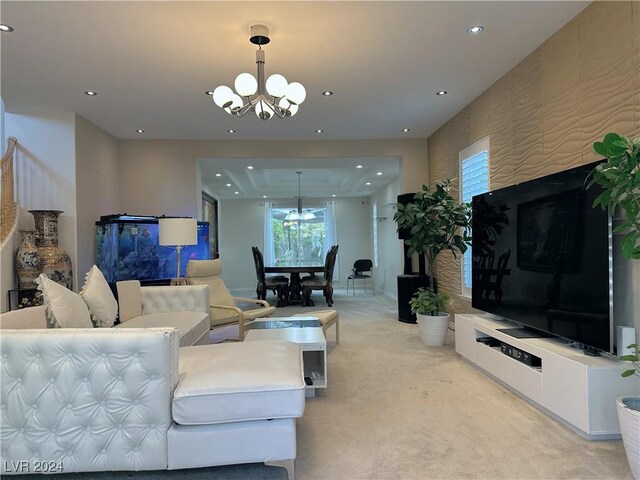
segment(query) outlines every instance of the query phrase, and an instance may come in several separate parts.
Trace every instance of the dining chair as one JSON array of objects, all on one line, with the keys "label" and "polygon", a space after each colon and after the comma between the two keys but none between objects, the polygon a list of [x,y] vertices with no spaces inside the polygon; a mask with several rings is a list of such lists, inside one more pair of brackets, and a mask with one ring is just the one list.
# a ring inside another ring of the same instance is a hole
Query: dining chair
[{"label": "dining chair", "polygon": [[252,248],[257,280],[256,294],[258,299],[262,300],[266,300],[266,294],[267,290],[272,290],[272,292],[278,296],[278,306],[285,306],[288,295],[288,291],[289,279],[283,275],[278,275],[266,276],[265,271],[264,258],[262,253],[257,246],[252,247]]},{"label": "dining chair", "polygon": [[[187,276],[191,285],[208,285],[210,293],[210,313],[212,329],[238,324],[237,337],[240,342],[244,340],[246,326],[257,318],[267,317],[275,313],[275,307],[271,306],[266,301],[232,296],[222,278],[222,262],[220,258],[213,260],[189,260],[187,264]],[[238,303],[245,304],[253,304],[254,308],[248,309],[242,309],[238,307]],[[260,306],[255,308],[256,304]]]},{"label": "dining chair", "polygon": [[334,244],[326,255],[323,277],[313,276],[304,277],[301,281],[303,292],[303,306],[314,306],[315,304],[311,298],[311,294],[313,290],[322,290],[325,298],[329,307],[333,306],[333,290],[332,281],[336,258],[339,246]]},{"label": "dining chair", "polygon": [[367,279],[369,279],[373,293],[375,296],[375,291],[373,283],[373,262],[369,259],[359,259],[354,262],[351,274],[347,275],[347,293],[348,295],[349,283],[350,279],[352,283],[353,294],[355,297],[355,279],[363,280],[363,289],[366,294],[366,287]]}]

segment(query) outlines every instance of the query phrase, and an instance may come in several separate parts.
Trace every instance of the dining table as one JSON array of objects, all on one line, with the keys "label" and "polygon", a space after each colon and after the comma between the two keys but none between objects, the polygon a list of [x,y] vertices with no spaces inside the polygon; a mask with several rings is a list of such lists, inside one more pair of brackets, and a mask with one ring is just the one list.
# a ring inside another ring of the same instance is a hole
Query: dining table
[{"label": "dining table", "polygon": [[301,280],[300,273],[307,273],[313,274],[317,273],[324,272],[324,265],[322,264],[311,262],[298,262],[294,261],[290,262],[280,262],[274,265],[265,266],[265,273],[290,274],[289,291],[290,291],[288,299],[290,303],[300,303],[303,301]]}]

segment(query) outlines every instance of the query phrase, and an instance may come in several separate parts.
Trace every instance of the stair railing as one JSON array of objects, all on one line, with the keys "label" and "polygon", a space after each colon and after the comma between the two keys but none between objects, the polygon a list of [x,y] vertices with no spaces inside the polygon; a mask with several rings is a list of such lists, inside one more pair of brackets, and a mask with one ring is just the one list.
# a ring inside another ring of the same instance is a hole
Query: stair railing
[{"label": "stair railing", "polygon": [[0,220],[0,245],[4,244],[6,239],[10,236],[14,229],[18,219],[18,211],[17,204],[14,193],[14,154],[17,141],[15,137],[9,137],[7,143],[7,148],[1,159],[0,175],[1,179]]}]

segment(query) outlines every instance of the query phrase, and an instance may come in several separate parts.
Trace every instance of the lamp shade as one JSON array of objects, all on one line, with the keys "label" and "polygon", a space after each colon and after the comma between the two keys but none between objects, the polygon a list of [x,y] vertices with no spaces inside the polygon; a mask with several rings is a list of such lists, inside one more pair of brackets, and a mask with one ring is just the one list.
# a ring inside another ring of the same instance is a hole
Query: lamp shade
[{"label": "lamp shade", "polygon": [[176,246],[193,245],[197,244],[197,220],[194,218],[159,218],[159,244],[167,246]]}]

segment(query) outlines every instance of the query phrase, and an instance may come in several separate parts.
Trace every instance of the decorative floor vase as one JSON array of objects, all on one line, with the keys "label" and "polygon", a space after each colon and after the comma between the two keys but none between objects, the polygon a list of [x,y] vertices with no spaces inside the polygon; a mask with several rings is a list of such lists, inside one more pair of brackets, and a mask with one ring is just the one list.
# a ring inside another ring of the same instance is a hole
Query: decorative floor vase
[{"label": "decorative floor vase", "polygon": [[36,286],[35,281],[40,272],[40,259],[39,250],[36,244],[36,230],[26,229],[20,229],[21,238],[21,242],[16,252],[15,259],[15,266],[18,283],[18,288],[32,288]]},{"label": "decorative floor vase", "polygon": [[38,248],[40,257],[40,273],[43,273],[54,281],[73,290],[73,281],[71,260],[69,256],[58,244],[58,216],[64,212],[57,210],[28,210],[33,215],[35,222],[35,226],[37,231],[36,244]]}]

